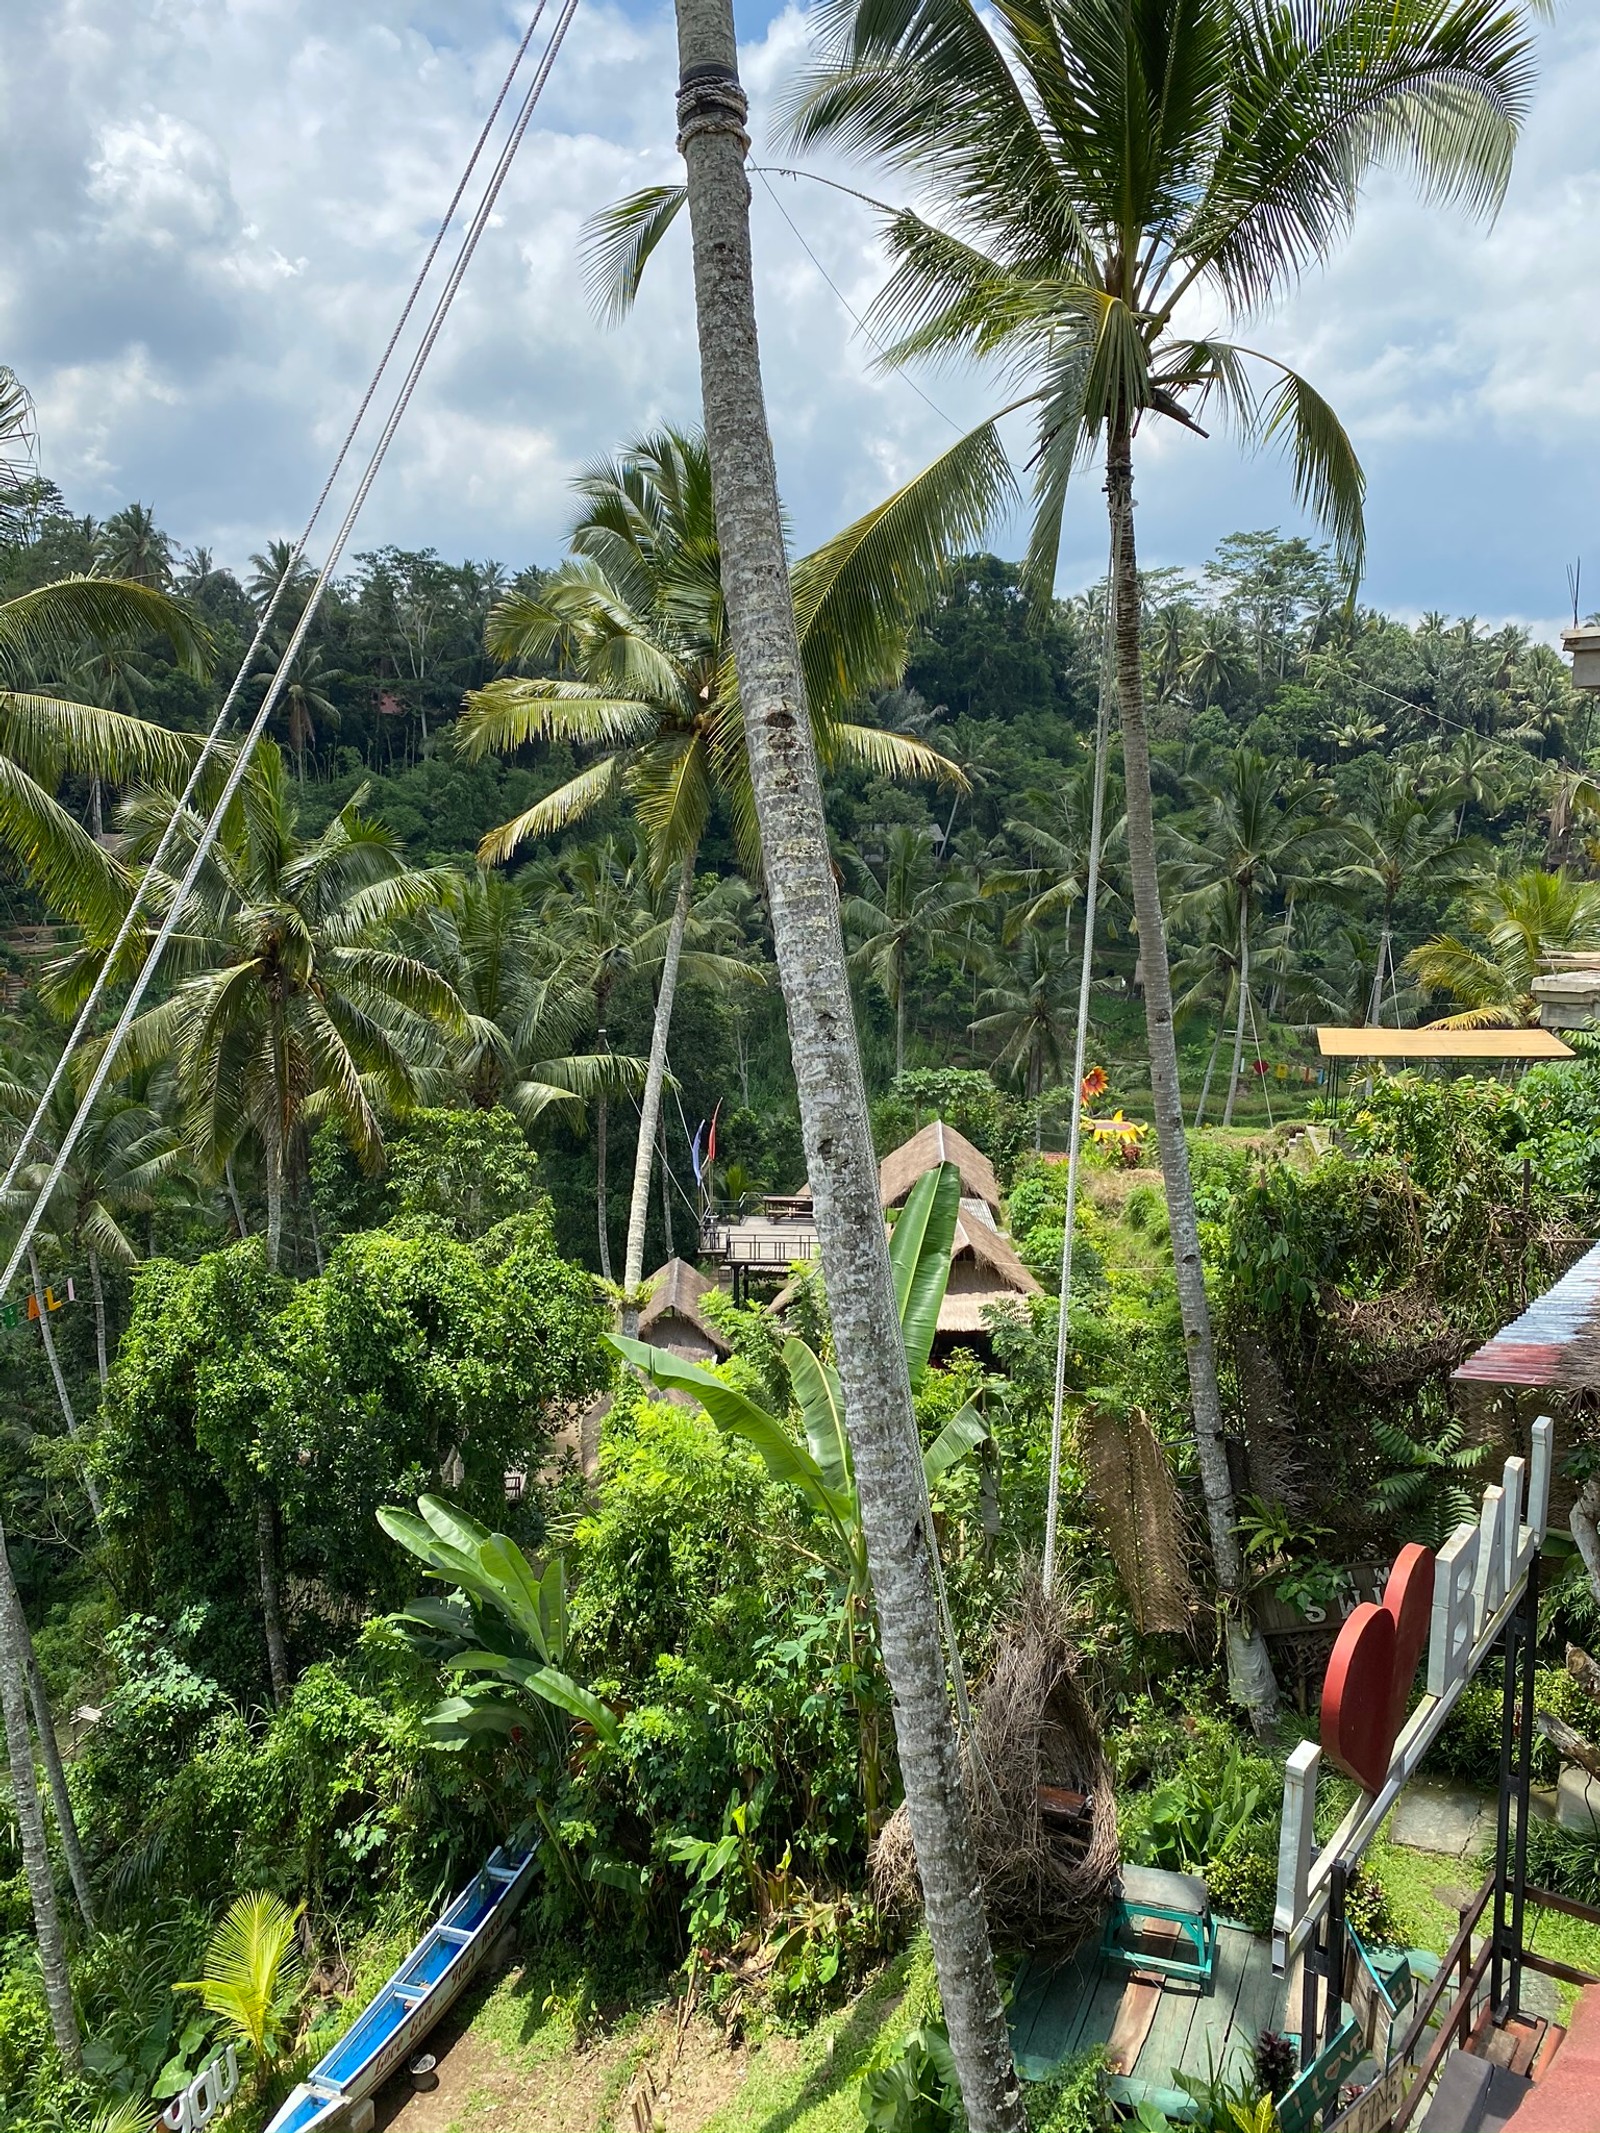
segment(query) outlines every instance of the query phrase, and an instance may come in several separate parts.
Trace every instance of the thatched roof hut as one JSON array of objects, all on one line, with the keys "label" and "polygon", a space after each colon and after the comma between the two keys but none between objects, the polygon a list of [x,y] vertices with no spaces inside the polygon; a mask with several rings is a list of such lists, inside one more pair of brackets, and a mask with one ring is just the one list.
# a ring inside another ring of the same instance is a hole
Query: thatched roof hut
[{"label": "thatched roof hut", "polygon": [[952,1262],[948,1288],[936,1323],[938,1337],[983,1337],[989,1330],[983,1313],[996,1304],[1015,1303],[1040,1292],[1040,1285],[1021,1260],[1008,1238],[997,1230],[982,1201],[964,1198],[952,1242]]},{"label": "thatched roof hut", "polygon": [[945,1162],[955,1163],[960,1174],[962,1199],[981,1201],[993,1217],[998,1215],[1002,1196],[996,1175],[989,1159],[954,1128],[936,1119],[882,1159],[879,1168],[879,1202],[885,1209],[902,1204],[923,1174]]},{"label": "thatched roof hut", "polygon": [[703,1363],[720,1361],[732,1353],[730,1343],[700,1308],[702,1298],[717,1285],[682,1258],[674,1257],[651,1277],[651,1293],[639,1320],[639,1337],[686,1360]]}]

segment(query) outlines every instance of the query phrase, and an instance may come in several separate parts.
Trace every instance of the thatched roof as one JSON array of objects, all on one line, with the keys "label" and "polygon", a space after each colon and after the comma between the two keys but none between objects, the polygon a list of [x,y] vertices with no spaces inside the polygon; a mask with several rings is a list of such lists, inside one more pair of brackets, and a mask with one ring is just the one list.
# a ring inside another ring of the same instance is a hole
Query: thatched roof
[{"label": "thatched roof", "polygon": [[935,1120],[885,1157],[879,1167],[880,1204],[886,1208],[902,1203],[920,1178],[928,1171],[947,1161],[958,1165],[963,1198],[979,1199],[993,1211],[998,1211],[1002,1195],[991,1162],[961,1134],[941,1120]]},{"label": "thatched roof", "polygon": [[958,1268],[964,1256],[970,1255],[971,1263],[996,1286],[1026,1297],[1040,1293],[1040,1284],[1021,1260],[1011,1242],[986,1219],[983,1208],[964,1202],[952,1242],[952,1260]]},{"label": "thatched roof", "polygon": [[674,1257],[650,1277],[651,1293],[639,1320],[639,1334],[670,1346],[671,1332],[669,1321],[675,1318],[689,1324],[723,1356],[731,1353],[730,1343],[700,1308],[700,1300],[717,1285],[683,1258]]}]

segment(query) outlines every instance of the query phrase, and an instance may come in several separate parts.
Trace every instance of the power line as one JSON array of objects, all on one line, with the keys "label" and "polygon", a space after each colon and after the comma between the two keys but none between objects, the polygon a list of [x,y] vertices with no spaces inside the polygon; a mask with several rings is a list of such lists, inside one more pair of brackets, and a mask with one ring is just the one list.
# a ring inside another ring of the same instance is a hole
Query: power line
[{"label": "power line", "polygon": [[[270,716],[416,388],[498,198],[580,0],[564,0],[560,12],[405,375],[355,493],[213,809],[140,968],[60,1148],[26,1218],[0,1282],[0,1294],[8,1291],[107,1078]],[[362,403],[351,435],[364,416],[498,113],[516,75],[546,2],[538,0],[537,10],[434,243]],[[25,1148],[37,1131],[45,1109],[87,1027],[88,1004],[73,1029],[21,1146]],[[101,979],[106,981],[133,929],[131,911],[103,965]],[[228,695],[231,706],[247,677],[251,649]],[[256,636],[258,643],[290,573],[285,572]],[[349,445],[348,437],[316,507],[319,513]],[[184,818],[184,801],[175,804],[171,829]],[[146,887],[156,869],[153,859],[139,887]],[[192,794],[197,782],[198,764],[185,793]],[[22,1158],[19,1151],[7,1181],[11,1181]]]}]

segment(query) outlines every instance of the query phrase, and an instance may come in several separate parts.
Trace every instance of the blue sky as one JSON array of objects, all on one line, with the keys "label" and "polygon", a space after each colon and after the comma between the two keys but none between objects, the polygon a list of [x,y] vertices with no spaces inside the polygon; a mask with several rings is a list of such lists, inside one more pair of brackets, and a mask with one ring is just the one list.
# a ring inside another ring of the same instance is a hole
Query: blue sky
[{"label": "blue sky", "polygon": [[[518,33],[512,8],[486,0],[8,0],[0,58],[0,350],[37,396],[44,462],[78,509],[102,513],[137,495],[181,538],[239,562],[270,536],[296,529]],[[1414,203],[1397,180],[1375,184],[1351,243],[1252,335],[1305,368],[1345,415],[1371,479],[1369,598],[1406,613],[1435,608],[1558,626],[1568,561],[1584,550],[1600,598],[1600,147],[1600,7],[1572,0],[1541,36],[1541,85],[1506,206],[1493,229]],[[671,12],[584,0],[546,99],[357,543],[392,540],[520,563],[558,554],[572,473],[640,427],[697,413],[686,243],[677,235],[662,249],[633,322],[608,331],[585,308],[575,258],[584,215],[637,185],[673,176]],[[937,411],[902,378],[884,378],[807,251],[758,183],[754,218],[764,356],[781,479],[800,542],[820,540],[904,478],[993,402],[996,382],[965,371],[920,378]],[[1231,529],[1296,522],[1283,467],[1176,435],[1147,452],[1139,477],[1142,550],[1149,561],[1194,565]],[[782,202],[814,256],[859,312],[882,278],[870,215],[825,187],[786,185]],[[805,52],[804,14],[767,4],[738,11],[760,155],[773,96]],[[1061,584],[1075,587],[1101,567],[1101,496],[1089,480],[1069,511]],[[1019,529],[999,528],[994,545],[1015,553]]]}]

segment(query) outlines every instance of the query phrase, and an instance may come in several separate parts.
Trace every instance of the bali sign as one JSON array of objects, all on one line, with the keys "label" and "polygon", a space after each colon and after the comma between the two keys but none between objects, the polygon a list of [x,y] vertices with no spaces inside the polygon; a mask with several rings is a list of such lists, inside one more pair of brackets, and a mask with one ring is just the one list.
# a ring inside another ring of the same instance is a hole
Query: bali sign
[{"label": "bali sign", "polygon": [[161,2114],[157,2124],[171,2133],[200,2133],[236,2095],[240,2083],[235,2046],[230,2044],[222,2056],[211,2061],[171,2102]]},{"label": "bali sign", "polygon": [[[1294,1751],[1287,1766],[1274,1924],[1274,1967],[1281,1972],[1307,1948],[1327,1907],[1334,1866],[1352,1871],[1436,1737],[1464,1687],[1489,1656],[1521,1602],[1547,1526],[1553,1423],[1542,1417],[1533,1426],[1530,1459],[1506,1460],[1501,1482],[1485,1490],[1479,1520],[1460,1525],[1437,1554],[1415,1544],[1400,1551],[1379,1602],[1364,1602],[1345,1619],[1329,1663],[1323,1694],[1320,1743],[1305,1742]],[[1362,1792],[1331,1839],[1313,1858],[1313,1821],[1317,1779],[1324,1759],[1354,1780]],[[1426,1652],[1425,1692],[1408,1713],[1418,1667]]]},{"label": "bali sign", "polygon": [[[22,1323],[36,1321],[43,1315],[39,1296],[31,1291],[22,1302],[6,1301],[0,1304],[0,1328],[13,1329]],[[57,1296],[50,1286],[43,1289],[44,1311],[57,1312],[67,1303],[76,1301],[75,1283],[68,1278],[65,1297]]]}]

